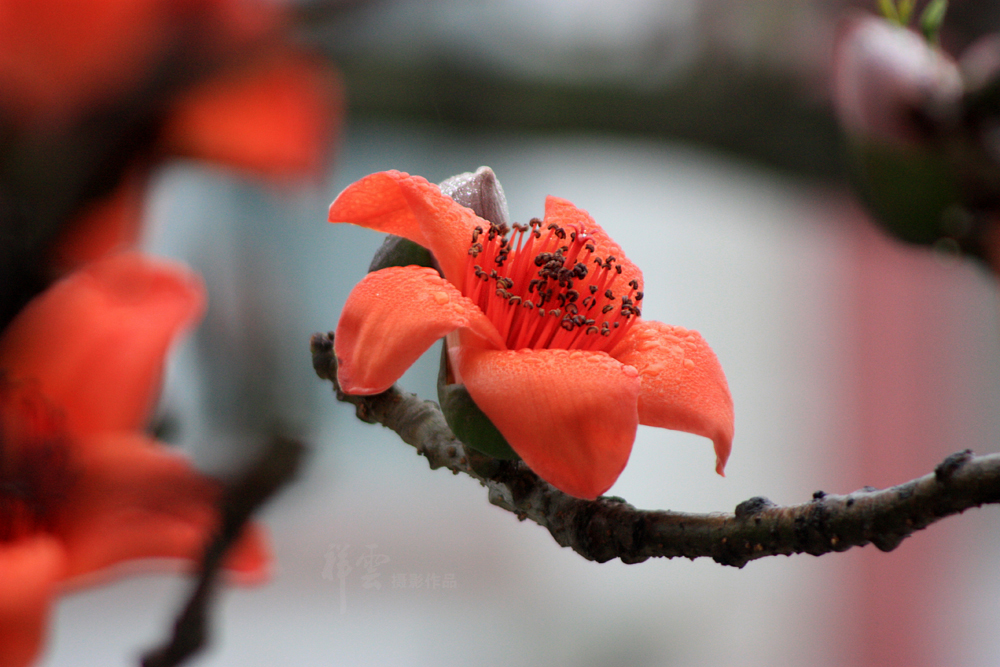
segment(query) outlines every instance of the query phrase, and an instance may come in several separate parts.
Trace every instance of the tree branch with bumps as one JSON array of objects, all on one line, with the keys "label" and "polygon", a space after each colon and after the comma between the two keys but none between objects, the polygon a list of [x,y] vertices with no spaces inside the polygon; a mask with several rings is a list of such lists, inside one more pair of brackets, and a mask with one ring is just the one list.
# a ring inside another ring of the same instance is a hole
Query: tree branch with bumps
[{"label": "tree branch with bumps", "polygon": [[781,507],[760,496],[740,503],[732,513],[697,514],[637,509],[618,497],[601,497],[590,502],[564,494],[534,474],[522,462],[497,460],[464,446],[451,432],[437,404],[394,387],[374,396],[345,395],[338,386],[332,333],[313,335],[311,342],[313,365],[319,377],[332,383],[338,400],[354,405],[358,419],[390,428],[428,460],[431,469],[444,468],[473,477],[488,489],[489,502],[548,529],[558,544],[569,547],[588,560],[603,562],[618,558],[625,563],[637,563],[652,558],[710,558],[721,564],[740,567],[753,560],[769,556],[807,553],[816,556],[873,543],[881,551],[892,551],[907,537],[941,519],[981,505],[1000,503],[1000,454],[976,456],[968,450],[951,455],[927,475],[887,489],[864,488],[844,495],[817,492],[809,502]]}]

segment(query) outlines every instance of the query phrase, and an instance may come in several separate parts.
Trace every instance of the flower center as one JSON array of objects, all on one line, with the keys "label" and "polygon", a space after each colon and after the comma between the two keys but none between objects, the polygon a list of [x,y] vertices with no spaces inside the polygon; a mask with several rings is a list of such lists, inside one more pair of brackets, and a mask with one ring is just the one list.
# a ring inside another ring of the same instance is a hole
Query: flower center
[{"label": "flower center", "polygon": [[11,383],[0,372],[0,544],[51,529],[55,526],[57,509],[65,500],[71,481],[68,441],[59,414],[35,388],[25,383]]},{"label": "flower center", "polygon": [[641,314],[638,304],[644,297],[636,280],[621,285],[615,281],[623,272],[614,255],[596,256],[596,245],[583,227],[550,225],[543,231],[543,221],[534,218],[527,225],[513,224],[513,231],[505,224],[490,223],[489,229],[478,227],[473,230],[463,293],[478,306],[497,327],[509,349],[575,349],[610,352]]}]

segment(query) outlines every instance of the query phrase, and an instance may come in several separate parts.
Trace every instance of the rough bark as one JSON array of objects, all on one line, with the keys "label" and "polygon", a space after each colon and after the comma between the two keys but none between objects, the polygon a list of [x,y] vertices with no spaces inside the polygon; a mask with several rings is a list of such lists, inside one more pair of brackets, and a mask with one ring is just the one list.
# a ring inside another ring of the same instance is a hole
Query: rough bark
[{"label": "rough bark", "polygon": [[592,561],[605,562],[617,557],[626,563],[637,563],[653,557],[711,558],[720,564],[741,567],[749,561],[768,556],[807,553],[816,556],[872,543],[882,551],[891,551],[910,535],[943,518],[987,503],[1000,503],[1000,453],[975,457],[969,449],[949,456],[930,474],[884,490],[867,487],[842,496],[817,492],[810,501],[798,505],[778,506],[762,496],[743,501],[730,513],[693,514],[656,510],[639,510],[618,497],[602,497],[590,502],[568,496],[542,480],[521,462],[498,461],[463,446],[450,431],[437,405],[394,387],[375,396],[348,396],[337,387],[333,334],[315,334],[311,341],[314,368],[320,377],[333,383],[338,400],[353,404],[359,419],[388,427],[428,459],[431,469],[444,468],[471,476],[488,488],[491,503],[547,528],[557,542]]}]

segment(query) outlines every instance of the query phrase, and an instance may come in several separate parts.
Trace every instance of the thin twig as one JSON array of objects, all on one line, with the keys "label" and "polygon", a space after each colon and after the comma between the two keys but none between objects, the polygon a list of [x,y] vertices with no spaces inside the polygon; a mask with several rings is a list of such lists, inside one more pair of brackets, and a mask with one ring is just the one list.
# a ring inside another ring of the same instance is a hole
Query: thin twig
[{"label": "thin twig", "polygon": [[172,637],[162,646],[147,653],[142,660],[142,667],[174,667],[181,664],[207,644],[209,611],[220,569],[227,552],[240,536],[245,525],[255,511],[297,475],[307,448],[297,440],[276,436],[258,459],[236,479],[226,485],[220,504],[221,524],[217,533],[207,546],[202,559],[200,574],[195,588],[176,621]]},{"label": "thin twig", "polygon": [[546,527],[561,546],[570,547],[586,559],[603,562],[619,557],[624,563],[637,563],[653,557],[709,557],[721,564],[740,567],[752,560],[768,556],[804,553],[819,555],[871,543],[882,551],[891,551],[909,535],[945,517],[988,503],[1000,503],[1000,453],[976,457],[968,450],[951,455],[930,474],[884,490],[868,487],[843,496],[817,492],[808,503],[781,507],[760,496],[740,503],[732,513],[692,514],[654,510],[640,510],[613,496],[590,501],[574,498],[555,489],[520,462],[498,461],[466,448],[453,436],[436,404],[393,387],[375,396],[353,396],[342,393],[336,383],[336,361],[331,334],[315,334],[311,341],[314,368],[319,376],[333,383],[338,400],[355,405],[358,418],[390,428],[427,458],[432,469],[443,467],[469,475],[489,488],[489,502]]}]

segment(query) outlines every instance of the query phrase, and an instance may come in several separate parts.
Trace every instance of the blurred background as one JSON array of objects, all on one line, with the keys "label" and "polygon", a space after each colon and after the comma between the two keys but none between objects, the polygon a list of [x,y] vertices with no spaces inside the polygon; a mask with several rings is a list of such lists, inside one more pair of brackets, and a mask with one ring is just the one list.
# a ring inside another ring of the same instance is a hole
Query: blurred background
[{"label": "blurred background", "polygon": [[[263,512],[277,553],[273,582],[260,589],[227,589],[221,597],[210,647],[193,665],[814,665],[1000,666],[1000,534],[993,506],[943,521],[884,554],[870,546],[841,554],[762,559],[737,570],[703,560],[592,564],[556,544],[545,530],[488,504],[485,490],[472,480],[432,470],[390,431],[359,422],[311,370],[308,336],[334,328],[341,306],[381,241],[380,234],[325,222],[327,206],[344,186],[374,171],[397,168],[436,181],[486,164],[498,174],[517,222],[540,215],[545,195],[563,196],[589,212],[645,272],[644,316],[700,331],[723,362],[736,406],[736,437],[726,479],[715,476],[710,442],[685,434],[640,427],[630,464],[611,491],[638,507],[697,512],[728,511],[755,494],[785,505],[807,501],[816,490],[838,493],[896,484],[923,474],[956,450],[995,451],[1000,437],[1000,347],[995,278],[972,261],[891,240],[876,228],[845,185],[840,138],[828,95],[832,43],[839,18],[865,3],[805,1],[641,0],[613,3],[584,0],[389,0],[298,5],[302,42],[323,52],[342,72],[348,102],[344,130],[330,148],[333,168],[323,181],[282,187],[206,165],[176,161],[155,173],[142,243],[150,252],[182,259],[203,273],[211,297],[208,317],[174,358],[161,408],[161,430],[211,473],[231,473],[275,427],[298,434],[314,446],[306,473]],[[58,605],[44,666],[127,665],[164,637],[191,583],[174,576],[145,576],[65,597]],[[942,41],[956,51],[1000,24],[996,3],[952,2]],[[402,388],[435,398],[436,347],[403,377]]]}]

